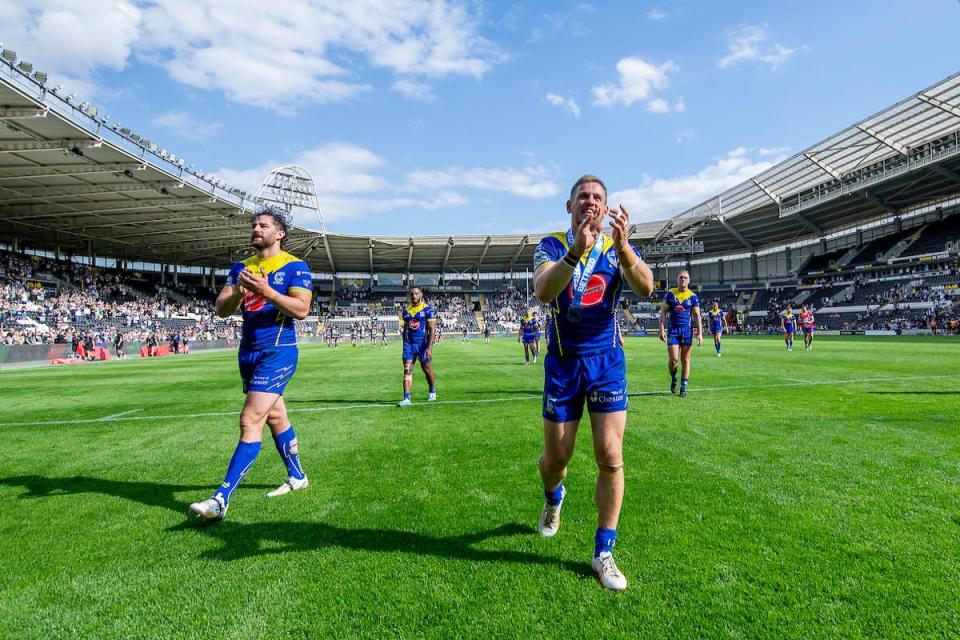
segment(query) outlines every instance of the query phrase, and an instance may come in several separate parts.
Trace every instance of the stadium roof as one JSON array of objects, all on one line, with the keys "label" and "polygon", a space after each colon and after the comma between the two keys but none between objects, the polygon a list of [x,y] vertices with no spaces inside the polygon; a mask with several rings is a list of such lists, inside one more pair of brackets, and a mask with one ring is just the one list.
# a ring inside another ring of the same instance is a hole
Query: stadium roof
[{"label": "stadium roof", "polygon": [[[45,79],[5,52],[0,67],[0,238],[17,239],[31,247],[70,254],[222,268],[250,252],[247,213],[254,205],[253,197],[197,170],[149,140],[97,113],[96,108],[45,86]],[[846,129],[720,195],[669,220],[635,225],[632,241],[696,239],[703,242],[708,255],[758,249],[891,215],[921,202],[960,193],[960,73]],[[510,272],[530,266],[538,234],[500,236],[374,237],[328,234],[297,228],[289,235],[288,250],[307,259],[315,271],[347,273],[399,272],[434,273]]]}]

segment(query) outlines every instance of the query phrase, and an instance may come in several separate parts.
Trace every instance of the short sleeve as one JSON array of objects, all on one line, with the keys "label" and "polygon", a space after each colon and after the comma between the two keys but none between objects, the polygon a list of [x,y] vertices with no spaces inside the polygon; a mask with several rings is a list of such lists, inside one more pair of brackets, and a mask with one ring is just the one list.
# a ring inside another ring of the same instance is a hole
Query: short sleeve
[{"label": "short sleeve", "polygon": [[663,300],[663,304],[667,305],[671,305],[670,299],[670,292],[671,291],[667,290],[664,295]]},{"label": "short sleeve", "polygon": [[433,307],[431,306],[427,306],[424,311],[425,318],[428,319],[433,319],[436,317],[436,313]]},{"label": "short sleeve", "polygon": [[558,239],[552,236],[548,236],[540,240],[534,253],[533,266],[534,272],[547,262],[555,262],[561,259],[566,252],[566,249]]},{"label": "short sleeve", "polygon": [[700,302],[699,298],[697,294],[693,294],[691,302],[691,307],[700,307]]},{"label": "short sleeve", "polygon": [[233,266],[228,274],[226,281],[227,285],[237,286],[239,281],[239,277],[245,268],[245,264],[242,262],[236,262]]},{"label": "short sleeve", "polygon": [[312,292],[312,277],[308,265],[303,262],[296,262],[291,265],[291,277],[289,288],[294,288],[303,289]]}]

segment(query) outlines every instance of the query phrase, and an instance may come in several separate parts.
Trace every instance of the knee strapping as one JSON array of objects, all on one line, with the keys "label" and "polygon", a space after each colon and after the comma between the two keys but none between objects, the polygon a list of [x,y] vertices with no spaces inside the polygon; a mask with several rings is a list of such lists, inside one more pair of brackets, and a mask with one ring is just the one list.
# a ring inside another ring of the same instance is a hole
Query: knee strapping
[{"label": "knee strapping", "polygon": [[625,466],[622,462],[618,464],[612,464],[604,462],[597,462],[598,467],[602,469],[611,470],[615,471],[623,468]]}]

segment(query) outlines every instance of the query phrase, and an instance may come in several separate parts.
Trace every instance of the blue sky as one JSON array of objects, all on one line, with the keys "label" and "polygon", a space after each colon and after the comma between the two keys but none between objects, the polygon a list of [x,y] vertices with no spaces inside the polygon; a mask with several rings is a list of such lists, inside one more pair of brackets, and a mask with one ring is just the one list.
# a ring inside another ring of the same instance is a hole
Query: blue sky
[{"label": "blue sky", "polygon": [[328,231],[379,236],[539,232],[567,225],[563,205],[569,185],[583,173],[596,173],[608,183],[611,204],[626,203],[635,221],[665,219],[714,195],[795,152],[959,70],[956,39],[960,5],[956,0],[845,2],[486,2],[374,0],[263,3],[251,0],[136,1],[130,0],[0,0],[3,44],[117,121],[233,185],[253,190],[273,166],[300,163],[315,176]]}]

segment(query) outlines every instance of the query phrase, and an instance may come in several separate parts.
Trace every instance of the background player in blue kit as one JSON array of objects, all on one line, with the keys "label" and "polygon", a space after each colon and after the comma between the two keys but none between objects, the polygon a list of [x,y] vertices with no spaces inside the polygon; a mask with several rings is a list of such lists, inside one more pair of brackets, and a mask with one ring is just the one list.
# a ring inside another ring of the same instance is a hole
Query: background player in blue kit
[{"label": "background player in blue kit", "polygon": [[534,330],[534,348],[536,356],[538,356],[540,352],[540,343],[542,336],[542,325],[539,316],[535,313],[533,314]]},{"label": "background player in blue kit", "polygon": [[712,307],[708,312],[708,318],[710,330],[714,340],[717,357],[721,357],[721,338],[723,334],[729,332],[729,328],[727,324],[726,315],[719,307],[719,302],[714,300]]},{"label": "background player in blue kit", "polygon": [[307,264],[281,249],[291,224],[286,212],[268,207],[253,214],[251,244],[257,254],[233,266],[215,302],[218,317],[228,317],[242,307],[243,328],[238,357],[243,387],[246,398],[240,417],[240,440],[230,461],[224,481],[211,498],[189,506],[200,517],[215,520],[224,519],[233,492],[252,466],[261,449],[264,422],[269,425],[278,451],[287,467],[288,481],[267,495],[273,497],[306,487],[308,482],[299,460],[297,438],[288,417],[282,395],[296,368],[298,352],[294,319],[304,319],[309,312],[312,295],[312,277]]},{"label": "background player in blue kit", "polygon": [[790,306],[788,306],[781,316],[781,328],[784,334],[784,338],[788,353],[792,351],[797,320],[796,316],[794,315]]},{"label": "background player in blue kit", "polygon": [[411,394],[413,377],[412,373],[414,361],[419,360],[429,386],[428,401],[436,401],[435,375],[431,367],[433,345],[436,333],[436,314],[433,308],[424,302],[422,290],[415,286],[409,289],[409,305],[401,309],[399,316],[402,335],[403,350],[402,355],[404,373],[403,382],[403,398],[397,405],[403,407],[412,405]]},{"label": "background player in blue kit", "polygon": [[[684,270],[677,274],[677,287],[669,289],[665,295],[659,318],[659,339],[667,343],[668,355],[668,370],[671,376],[671,393],[677,393],[677,374],[678,362],[681,368],[680,387],[680,397],[686,397],[687,385],[689,378],[693,328],[692,322],[696,323],[696,338],[698,346],[702,345],[702,323],[699,298],[689,287],[690,279],[689,273]],[[669,315],[669,329],[666,328],[666,319]]]},{"label": "background player in blue kit", "polygon": [[[622,444],[627,414],[626,367],[615,312],[624,282],[641,298],[652,293],[654,276],[628,241],[630,229],[628,212],[622,206],[616,211],[608,210],[606,186],[596,176],[584,176],[575,183],[565,207],[570,215],[570,229],[541,239],[534,255],[534,288],[536,297],[550,308],[542,415],[544,420],[544,448],[539,465],[546,500],[537,525],[542,536],[554,536],[559,529],[561,508],[566,492],[564,483],[585,401],[589,412],[595,457],[599,470],[595,491],[598,519],[592,565],[604,587],[620,591],[627,587],[627,580],[619,570],[612,555],[624,489]],[[610,238],[601,232],[601,223],[609,211],[613,229]]]},{"label": "background player in blue kit", "polygon": [[537,324],[535,319],[528,309],[526,314],[520,321],[518,332],[518,343],[522,340],[524,351],[525,362],[529,365],[531,352],[533,356],[533,362],[536,364],[539,350],[535,346],[537,330]]}]

